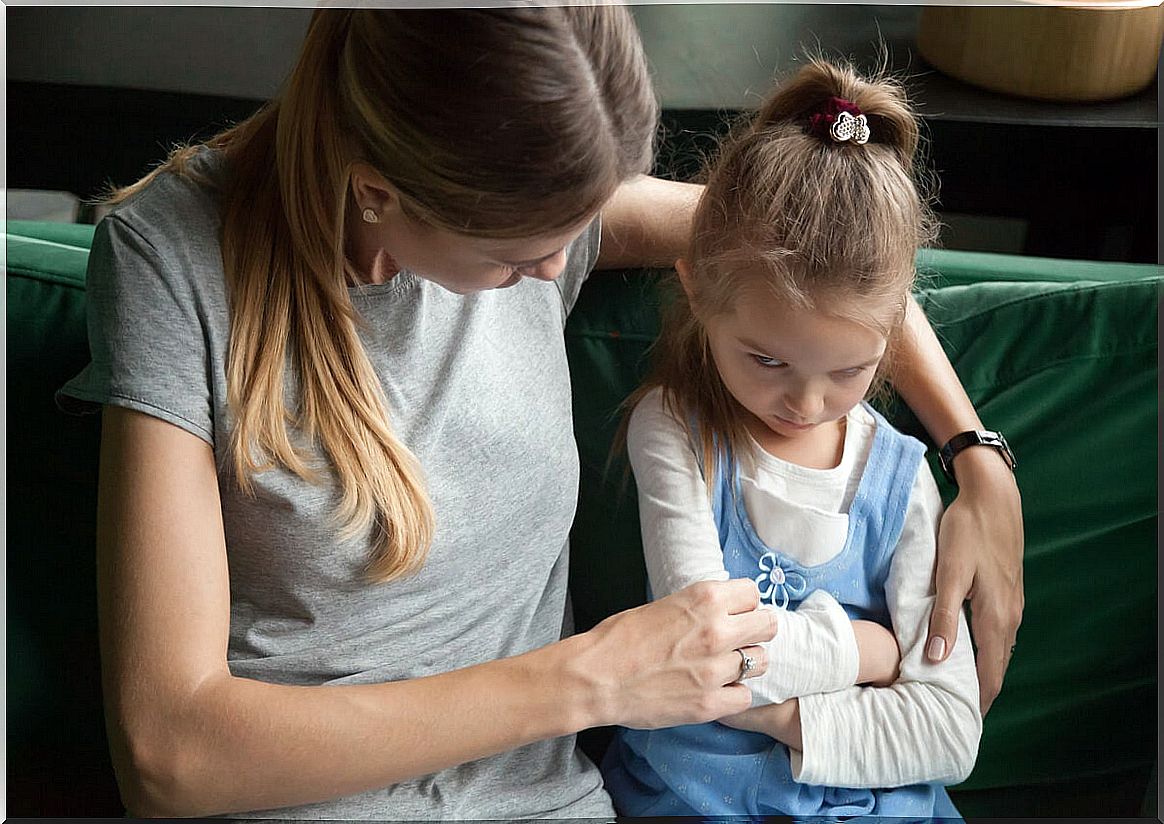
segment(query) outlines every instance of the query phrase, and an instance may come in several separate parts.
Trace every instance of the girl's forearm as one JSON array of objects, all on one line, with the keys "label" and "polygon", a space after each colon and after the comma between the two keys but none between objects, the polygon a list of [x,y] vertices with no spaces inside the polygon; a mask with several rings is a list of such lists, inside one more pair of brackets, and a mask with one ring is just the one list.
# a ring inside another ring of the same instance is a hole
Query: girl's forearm
[{"label": "girl's forearm", "polygon": [[803,750],[799,701],[796,697],[778,704],[769,704],[751,708],[741,713],[719,719],[719,722],[733,728],[765,734],[795,750]]}]

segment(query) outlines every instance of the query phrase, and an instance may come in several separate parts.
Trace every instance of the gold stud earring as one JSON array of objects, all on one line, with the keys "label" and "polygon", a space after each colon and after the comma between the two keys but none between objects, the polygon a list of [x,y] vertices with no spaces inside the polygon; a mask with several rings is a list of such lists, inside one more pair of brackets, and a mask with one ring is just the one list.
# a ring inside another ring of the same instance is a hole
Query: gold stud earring
[{"label": "gold stud earring", "polygon": [[362,218],[365,222],[374,224],[379,222],[379,217],[375,210],[371,208],[365,208],[362,212]]}]

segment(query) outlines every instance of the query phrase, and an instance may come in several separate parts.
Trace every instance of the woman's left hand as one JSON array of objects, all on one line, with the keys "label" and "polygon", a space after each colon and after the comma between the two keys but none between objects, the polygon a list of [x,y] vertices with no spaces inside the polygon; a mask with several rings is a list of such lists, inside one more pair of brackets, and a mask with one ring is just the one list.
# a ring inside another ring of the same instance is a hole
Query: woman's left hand
[{"label": "woman's left hand", "polygon": [[984,717],[1000,691],[1011,657],[1024,606],[1023,577],[1023,529],[1021,499],[1013,473],[994,449],[980,448],[966,449],[955,458],[954,467],[960,492],[943,516],[940,524],[936,577],[936,599],[929,626],[927,657],[934,662],[946,659],[957,636],[957,620],[964,601],[971,600],[971,632],[976,644],[981,713]]}]

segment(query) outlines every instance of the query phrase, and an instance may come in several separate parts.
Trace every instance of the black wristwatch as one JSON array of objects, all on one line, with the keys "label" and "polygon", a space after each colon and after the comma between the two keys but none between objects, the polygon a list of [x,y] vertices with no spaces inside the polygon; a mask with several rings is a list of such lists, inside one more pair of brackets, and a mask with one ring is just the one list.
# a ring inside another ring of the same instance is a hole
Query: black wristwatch
[{"label": "black wristwatch", "polygon": [[987,446],[997,449],[1013,472],[1017,465],[1014,455],[1004,436],[999,432],[979,430],[962,432],[952,437],[939,451],[939,459],[942,470],[951,483],[957,483],[953,470],[953,459],[963,450],[972,446]]}]

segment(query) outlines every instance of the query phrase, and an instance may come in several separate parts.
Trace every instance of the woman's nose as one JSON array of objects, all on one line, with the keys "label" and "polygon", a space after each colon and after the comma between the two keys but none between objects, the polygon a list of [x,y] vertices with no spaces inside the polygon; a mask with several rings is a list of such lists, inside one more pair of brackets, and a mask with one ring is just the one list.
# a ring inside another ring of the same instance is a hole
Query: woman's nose
[{"label": "woman's nose", "polygon": [[527,269],[519,270],[523,276],[545,281],[552,281],[557,279],[564,269],[566,262],[566,250],[564,248],[550,257]]}]

